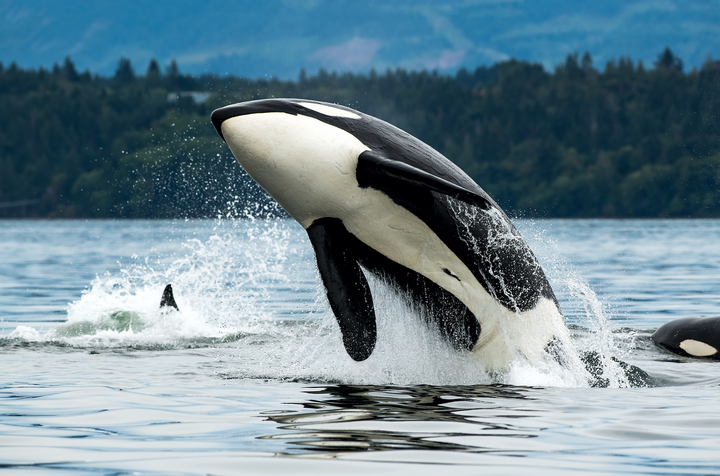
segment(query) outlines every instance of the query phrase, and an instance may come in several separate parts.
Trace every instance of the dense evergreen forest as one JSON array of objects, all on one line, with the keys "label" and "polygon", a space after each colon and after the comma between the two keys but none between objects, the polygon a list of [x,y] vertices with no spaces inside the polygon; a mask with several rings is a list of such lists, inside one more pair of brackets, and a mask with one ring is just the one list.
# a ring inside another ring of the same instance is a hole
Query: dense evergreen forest
[{"label": "dense evergreen forest", "polygon": [[302,72],[297,82],[208,75],[197,77],[182,74],[174,62],[163,70],[153,60],[143,75],[137,75],[128,59],[120,59],[116,74],[110,78],[78,72],[69,58],[49,70],[27,70],[0,64],[0,217],[203,217],[263,208],[269,199],[241,170],[209,122],[210,111],[225,104],[266,97],[300,97],[340,103],[389,121],[425,141],[458,164],[512,215],[546,217],[720,217],[720,61],[707,60],[701,68],[684,73],[682,61],[667,48],[650,68],[622,57],[596,70],[589,55],[571,55],[551,73],[536,64],[512,60],[470,71],[462,70],[452,77],[429,72],[390,71],[360,75],[321,72],[311,78]]}]

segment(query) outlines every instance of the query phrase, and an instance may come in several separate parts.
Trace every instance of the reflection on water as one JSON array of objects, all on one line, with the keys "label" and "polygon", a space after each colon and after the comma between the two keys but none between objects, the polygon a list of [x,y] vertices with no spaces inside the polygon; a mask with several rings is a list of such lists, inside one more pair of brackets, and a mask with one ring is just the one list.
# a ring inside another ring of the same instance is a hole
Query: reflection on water
[{"label": "reflection on water", "polygon": [[277,423],[280,432],[258,438],[262,439],[283,440],[293,447],[325,454],[365,451],[404,450],[435,450],[473,452],[490,451],[480,446],[460,444],[441,440],[469,436],[484,436],[516,438],[534,438],[542,428],[523,424],[523,420],[537,415],[537,411],[519,410],[512,405],[513,400],[528,399],[532,388],[498,385],[476,386],[428,386],[400,387],[336,385],[315,389],[308,389],[304,392],[316,396],[301,403],[304,411],[281,411],[264,413],[270,421]]}]

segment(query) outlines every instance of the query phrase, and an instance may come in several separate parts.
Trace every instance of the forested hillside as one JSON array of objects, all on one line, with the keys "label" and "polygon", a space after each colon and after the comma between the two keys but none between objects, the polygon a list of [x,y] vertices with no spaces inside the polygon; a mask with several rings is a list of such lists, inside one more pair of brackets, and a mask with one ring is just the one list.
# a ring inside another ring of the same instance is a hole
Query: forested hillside
[{"label": "forested hillside", "polygon": [[70,59],[50,70],[27,70],[0,64],[0,216],[105,217],[196,217],[241,210],[249,203],[266,203],[265,195],[244,174],[210,124],[208,115],[216,107],[244,100],[268,97],[301,97],[340,103],[387,120],[425,141],[458,164],[512,215],[551,217],[720,217],[720,61],[708,60],[700,70],[683,72],[682,61],[666,49],[650,67],[622,58],[596,70],[589,55],[572,55],[551,74],[536,64],[511,60],[450,77],[426,72],[389,71],[379,74],[361,75],[324,73],[290,82],[211,76],[192,77],[181,73],[174,63],[163,71],[154,60],[142,75],[137,75],[129,61],[122,59],[112,79],[78,72]]}]

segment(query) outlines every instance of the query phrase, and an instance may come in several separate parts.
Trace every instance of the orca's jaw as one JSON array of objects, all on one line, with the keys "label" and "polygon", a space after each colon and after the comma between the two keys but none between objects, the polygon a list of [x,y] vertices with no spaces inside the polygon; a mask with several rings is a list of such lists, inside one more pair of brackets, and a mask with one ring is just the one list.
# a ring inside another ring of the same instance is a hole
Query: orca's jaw
[{"label": "orca's jaw", "polygon": [[222,128],[223,122],[228,119],[240,116],[252,114],[274,112],[281,112],[293,115],[298,115],[298,110],[296,103],[286,100],[270,99],[266,100],[251,101],[227,106],[217,109],[212,113],[211,118],[213,125],[220,136],[225,140]]},{"label": "orca's jaw", "polygon": [[344,118],[361,119],[360,115],[352,109],[337,105],[333,105],[311,100],[299,99],[265,99],[234,104],[217,109],[211,115],[212,122],[220,137],[225,139],[222,129],[223,122],[228,119],[239,116],[263,113],[284,113],[296,116],[301,115],[312,117],[324,122],[331,118],[340,117]]},{"label": "orca's jaw", "polygon": [[220,128],[226,142],[237,160],[251,177],[261,186],[295,219],[307,229],[315,219],[326,217],[342,217],[351,213],[350,209],[363,201],[356,176],[358,157],[367,147],[346,131],[304,114],[290,114],[282,112],[249,113],[247,108],[236,108],[235,112],[247,112],[223,119]]}]

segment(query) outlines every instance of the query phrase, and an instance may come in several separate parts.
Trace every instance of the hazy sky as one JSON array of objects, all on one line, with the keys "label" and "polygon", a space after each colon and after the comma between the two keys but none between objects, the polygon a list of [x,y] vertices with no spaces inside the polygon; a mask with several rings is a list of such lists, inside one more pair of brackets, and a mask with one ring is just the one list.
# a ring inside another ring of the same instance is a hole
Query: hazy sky
[{"label": "hazy sky", "polygon": [[570,53],[589,51],[600,68],[610,59],[625,55],[650,65],[667,45],[690,67],[700,65],[708,57],[720,58],[720,0],[665,0],[584,2],[559,0],[372,1],[305,0],[263,1],[181,0],[127,1],[91,0],[5,0],[0,3],[0,59],[6,66],[13,61],[24,67],[49,67],[70,55],[79,69],[112,75],[121,56],[130,58],[137,72],[143,74],[151,57],[165,64],[176,58],[182,72],[232,74],[251,77],[270,76],[296,78],[301,67],[311,73],[320,69],[365,72],[372,68],[436,69],[450,74],[460,68],[492,63],[512,57],[541,63],[550,70]]}]

